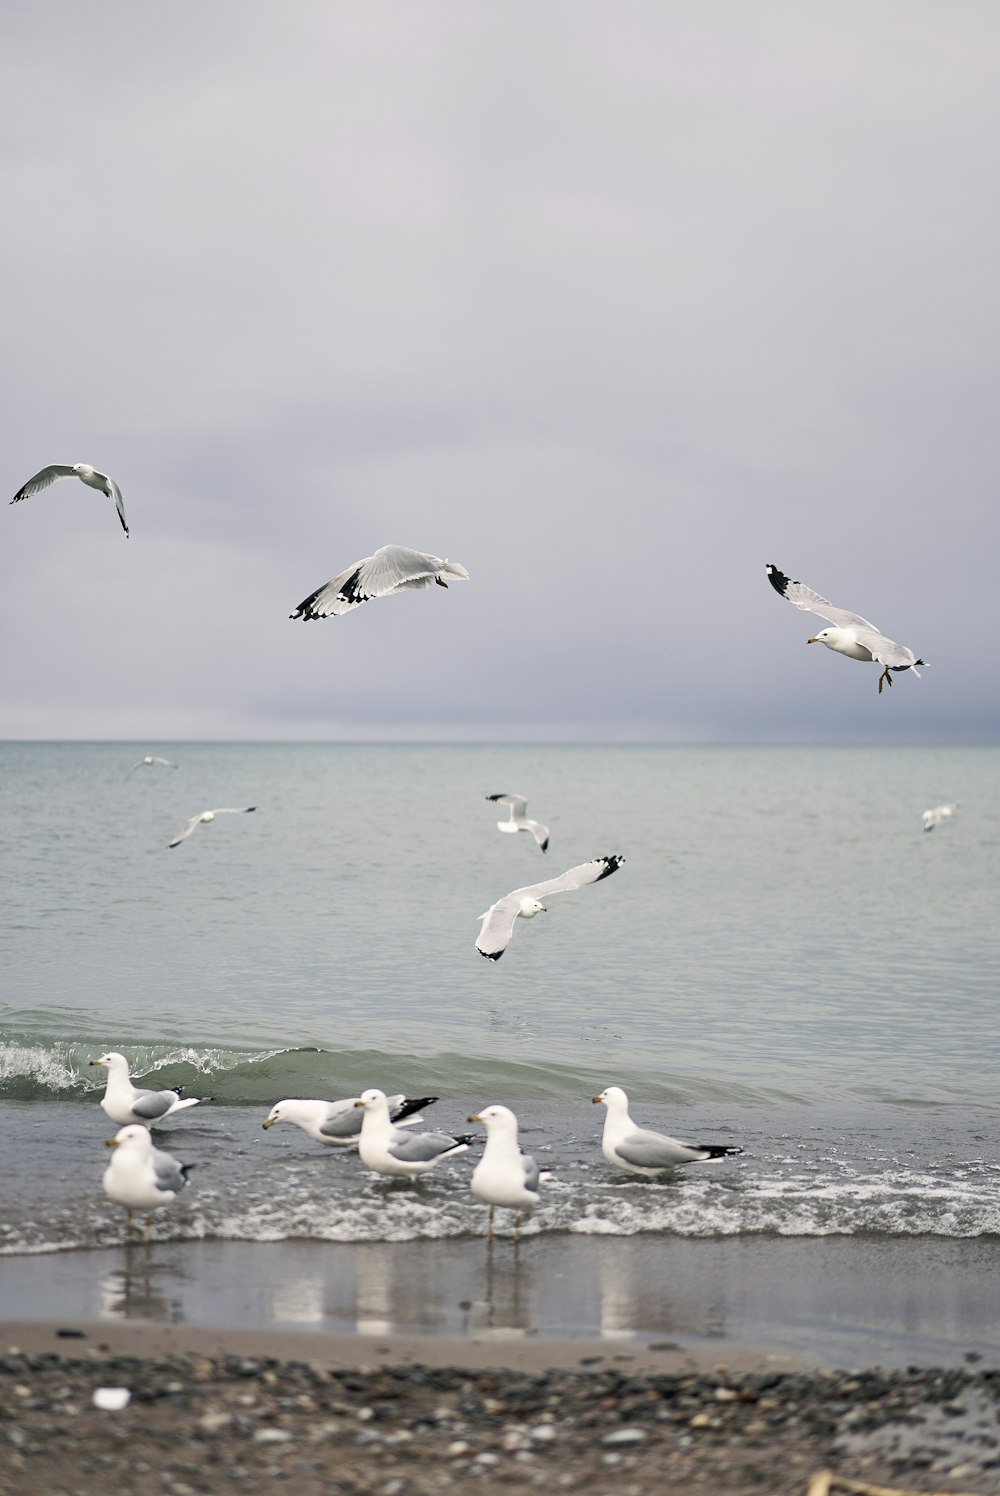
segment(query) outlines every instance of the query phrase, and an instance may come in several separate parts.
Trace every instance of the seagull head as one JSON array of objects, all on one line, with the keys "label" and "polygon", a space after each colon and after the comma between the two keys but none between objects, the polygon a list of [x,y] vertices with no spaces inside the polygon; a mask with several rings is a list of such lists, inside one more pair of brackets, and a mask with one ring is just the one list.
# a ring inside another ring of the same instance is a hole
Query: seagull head
[{"label": "seagull head", "polygon": [[519,914],[524,917],[528,918],[532,917],[541,912],[547,912],[546,906],[537,900],[527,897],[523,897],[520,902]]},{"label": "seagull head", "polygon": [[376,1111],[383,1107],[388,1112],[387,1099],[385,1093],[377,1089],[368,1089],[354,1103],[355,1108],[362,1108],[368,1111]]},{"label": "seagull head", "polygon": [[591,1098],[593,1103],[603,1103],[609,1110],[628,1106],[628,1101],[627,1095],[621,1087],[611,1086]]},{"label": "seagull head", "polygon": [[104,1146],[110,1148],[121,1148],[139,1153],[150,1152],[153,1146],[149,1131],[143,1126],[132,1124],[119,1130],[115,1137],[107,1140]]},{"label": "seagull head", "polygon": [[90,1066],[102,1066],[112,1070],[128,1069],[128,1063],[125,1057],[117,1052],[108,1052],[100,1057],[89,1061]]},{"label": "seagull head", "polygon": [[499,1104],[493,1104],[466,1118],[469,1123],[479,1123],[485,1126],[490,1133],[495,1130],[501,1132],[513,1130],[516,1135],[517,1123],[515,1115],[509,1108]]},{"label": "seagull head", "polygon": [[202,822],[207,823],[213,821],[216,815],[210,810],[203,813],[200,818]]},{"label": "seagull head", "polygon": [[281,1110],[280,1104],[275,1104],[272,1108],[268,1116],[264,1121],[262,1125],[263,1129],[268,1129],[277,1122],[284,1120]]}]

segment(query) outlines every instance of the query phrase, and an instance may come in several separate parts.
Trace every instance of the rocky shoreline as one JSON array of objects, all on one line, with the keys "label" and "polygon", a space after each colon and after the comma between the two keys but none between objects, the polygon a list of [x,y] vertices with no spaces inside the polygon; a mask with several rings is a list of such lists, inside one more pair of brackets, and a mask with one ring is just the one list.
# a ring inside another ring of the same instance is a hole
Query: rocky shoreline
[{"label": "rocky shoreline", "polygon": [[[1000,1372],[972,1367],[940,1370],[816,1372],[706,1370],[662,1373],[616,1369],[585,1356],[577,1369],[508,1370],[415,1364],[328,1368],[318,1363],[239,1354],[183,1354],[153,1359],[66,1346],[66,1352],[24,1353],[12,1346],[0,1359],[0,1494],[11,1496],[95,1496],[148,1489],[169,1496],[271,1492],[286,1485],[300,1496],[429,1496],[440,1491],[533,1492],[545,1487],[627,1496],[670,1490],[746,1496],[806,1496],[811,1476],[824,1466],[863,1482],[916,1492],[996,1493],[1000,1488]],[[114,1388],[128,1392],[127,1406],[113,1411],[94,1406],[95,1391]]]}]

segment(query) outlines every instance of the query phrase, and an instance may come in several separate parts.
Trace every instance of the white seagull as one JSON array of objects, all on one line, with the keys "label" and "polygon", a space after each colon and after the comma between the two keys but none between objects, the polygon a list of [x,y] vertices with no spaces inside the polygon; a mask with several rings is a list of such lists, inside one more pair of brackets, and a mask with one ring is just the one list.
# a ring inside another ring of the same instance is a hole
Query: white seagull
[{"label": "white seagull", "polygon": [[[132,1230],[133,1210],[150,1212],[173,1201],[187,1182],[187,1173],[192,1166],[179,1163],[172,1155],[155,1147],[148,1131],[141,1125],[124,1126],[105,1146],[114,1150],[111,1160],[103,1175],[103,1186],[108,1198],[127,1209],[127,1229]],[[147,1214],[144,1237],[149,1240],[151,1215]]]},{"label": "white seagull", "polygon": [[25,483],[10,502],[17,503],[47,487],[61,477],[77,477],[86,485],[97,490],[114,499],[121,524],[128,538],[129,532],[125,516],[122,493],[114,480],[85,463],[71,464],[53,464],[42,469]]},{"label": "white seagull", "polygon": [[519,794],[503,792],[486,796],[487,800],[509,808],[508,820],[497,821],[498,830],[505,833],[516,833],[522,831],[531,833],[542,852],[546,852],[549,840],[549,827],[526,816],[527,800]]},{"label": "white seagull", "polygon": [[293,619],[315,620],[332,615],[341,616],[371,599],[410,589],[426,588],[434,583],[447,588],[449,580],[469,580],[469,575],[464,566],[436,556],[395,545],[387,545],[378,549],[373,556],[358,561],[303,600],[289,616]]},{"label": "white seagull", "polygon": [[820,642],[832,650],[853,659],[881,664],[884,668],[878,682],[878,690],[880,695],[884,684],[892,685],[891,671],[911,670],[919,679],[920,673],[915,667],[929,663],[916,657],[910,649],[887,638],[873,625],[859,615],[837,608],[804,584],[791,580],[774,566],[767,563],[766,570],[769,581],[776,591],[795,606],[829,621],[834,627],[823,629],[808,639],[808,643]]},{"label": "white seagull", "polygon": [[181,833],[167,845],[171,848],[175,847],[190,836],[195,828],[202,823],[210,823],[218,814],[239,813],[251,813],[257,810],[255,806],[237,808],[220,808],[205,811],[189,819]]},{"label": "white seagull", "polygon": [[162,757],[147,755],[133,765],[125,776],[126,780],[138,767],[158,765],[176,768],[179,766],[174,762],[169,761]]},{"label": "white seagull", "polygon": [[110,1052],[89,1061],[90,1066],[104,1066],[108,1072],[105,1093],[100,1104],[110,1120],[120,1126],[140,1124],[147,1128],[157,1125],[169,1116],[199,1104],[200,1098],[182,1098],[175,1089],[154,1090],[138,1088],[131,1083],[127,1058],[117,1052]]},{"label": "white seagull", "polygon": [[442,1159],[465,1150],[475,1138],[465,1135],[455,1137],[439,1133],[412,1133],[391,1123],[387,1095],[378,1089],[368,1089],[353,1104],[364,1111],[359,1142],[359,1152],[362,1162],[370,1169],[391,1177],[415,1177],[426,1172]]},{"label": "white seagull", "polygon": [[[299,1127],[316,1141],[327,1146],[349,1147],[356,1146],[364,1120],[352,1098],[334,1101],[296,1098],[285,1099],[275,1104],[262,1125],[265,1130],[280,1122],[290,1123]],[[422,1110],[437,1101],[437,1097],[410,1098],[398,1093],[387,1098],[390,1120],[395,1124],[409,1127],[419,1121]]]},{"label": "white seagull", "polygon": [[931,831],[944,820],[954,816],[958,808],[957,804],[944,804],[931,809],[927,809],[922,813],[923,827],[925,832]]},{"label": "white seagull", "polygon": [[482,1124],[488,1131],[483,1155],[473,1172],[470,1183],[473,1192],[489,1204],[487,1239],[492,1241],[494,1206],[516,1210],[513,1239],[517,1241],[523,1212],[534,1208],[539,1202],[539,1181],[550,1176],[543,1174],[533,1158],[523,1155],[518,1144],[518,1123],[514,1112],[502,1105],[493,1104],[468,1117],[468,1122]]},{"label": "white seagull", "polygon": [[611,1086],[592,1098],[593,1103],[603,1103],[607,1110],[602,1139],[602,1151],[609,1162],[628,1172],[654,1177],[687,1163],[713,1161],[742,1153],[743,1149],[737,1146],[684,1143],[667,1135],[638,1127],[629,1115],[627,1094],[621,1087]]},{"label": "white seagull", "polygon": [[541,912],[546,912],[546,906],[540,902],[541,898],[565,891],[571,891],[604,878],[615,872],[625,859],[620,854],[596,858],[590,862],[576,866],[558,877],[541,883],[516,889],[496,902],[481,916],[482,923],[476,945],[481,955],[493,961],[499,960],[510,942],[516,917],[530,918]]}]

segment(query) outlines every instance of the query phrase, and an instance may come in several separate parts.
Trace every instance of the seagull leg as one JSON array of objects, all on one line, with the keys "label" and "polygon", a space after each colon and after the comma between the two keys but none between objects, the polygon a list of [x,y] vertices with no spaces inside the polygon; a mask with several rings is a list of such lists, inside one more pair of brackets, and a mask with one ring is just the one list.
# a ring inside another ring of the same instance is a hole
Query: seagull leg
[{"label": "seagull leg", "polygon": [[878,686],[878,693],[881,695],[884,683],[891,687],[893,682],[887,665],[879,679]]},{"label": "seagull leg", "polygon": [[435,577],[436,584],[447,589],[448,584],[440,577]]},{"label": "seagull leg", "polygon": [[152,1214],[146,1216],[144,1235],[144,1242],[148,1244],[150,1240],[151,1230]]},{"label": "seagull leg", "polygon": [[133,1212],[131,1207],[127,1207],[126,1227],[127,1235],[131,1235],[133,1228]]},{"label": "seagull leg", "polygon": [[515,1217],[513,1238],[516,1245],[519,1240],[519,1234],[521,1222],[521,1216],[519,1212]]},{"label": "seagull leg", "polygon": [[492,1204],[489,1207],[486,1242],[492,1242],[493,1238],[493,1226],[494,1208]]}]

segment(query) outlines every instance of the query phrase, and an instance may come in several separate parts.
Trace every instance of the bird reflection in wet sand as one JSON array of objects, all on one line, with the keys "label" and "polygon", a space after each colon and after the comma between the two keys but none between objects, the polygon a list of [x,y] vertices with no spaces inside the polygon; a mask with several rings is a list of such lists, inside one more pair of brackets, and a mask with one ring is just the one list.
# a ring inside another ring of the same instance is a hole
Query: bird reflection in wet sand
[{"label": "bird reflection in wet sand", "polygon": [[100,1282],[101,1317],[117,1319],[145,1319],[162,1323],[181,1323],[184,1319],[182,1301],[159,1290],[155,1281],[159,1276],[175,1282],[181,1270],[177,1262],[159,1256],[155,1247],[149,1243],[130,1241],[124,1245],[122,1265],[108,1273]]}]

